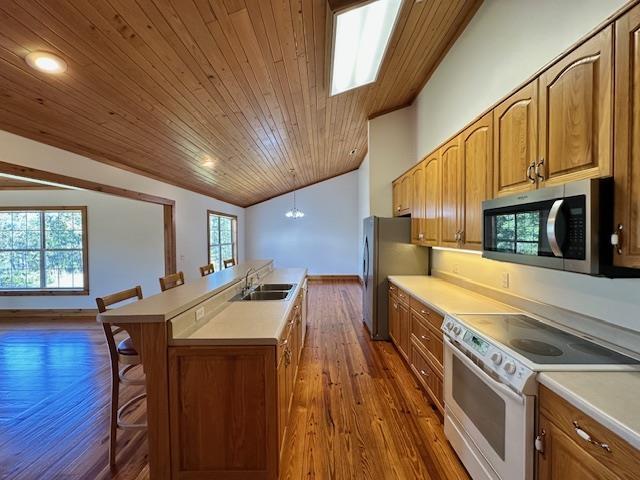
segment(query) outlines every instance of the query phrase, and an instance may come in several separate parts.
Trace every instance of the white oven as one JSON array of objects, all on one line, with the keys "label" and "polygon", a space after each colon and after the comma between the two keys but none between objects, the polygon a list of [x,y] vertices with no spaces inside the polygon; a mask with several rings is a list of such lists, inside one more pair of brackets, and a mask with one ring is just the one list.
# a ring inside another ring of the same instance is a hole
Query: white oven
[{"label": "white oven", "polygon": [[[535,396],[518,393],[502,381],[494,371],[485,369],[481,360],[474,360],[468,349],[463,345],[454,340],[455,344],[445,334],[444,366],[445,434],[474,480],[494,479],[509,480],[529,480],[533,478],[534,428],[534,412]],[[485,353],[492,355],[490,351]]]}]

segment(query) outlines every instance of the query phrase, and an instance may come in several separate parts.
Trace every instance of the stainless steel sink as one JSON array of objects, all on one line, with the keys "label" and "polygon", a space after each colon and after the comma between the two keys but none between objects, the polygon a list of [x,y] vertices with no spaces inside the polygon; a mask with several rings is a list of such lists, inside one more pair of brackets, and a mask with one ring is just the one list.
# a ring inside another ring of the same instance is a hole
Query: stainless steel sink
[{"label": "stainless steel sink", "polygon": [[291,291],[253,291],[241,297],[240,300],[247,301],[274,300],[285,300],[289,295]]},{"label": "stainless steel sink", "polygon": [[273,283],[275,284],[263,284],[257,287],[253,290],[257,292],[276,291],[287,291],[291,290],[294,286],[294,284]]}]

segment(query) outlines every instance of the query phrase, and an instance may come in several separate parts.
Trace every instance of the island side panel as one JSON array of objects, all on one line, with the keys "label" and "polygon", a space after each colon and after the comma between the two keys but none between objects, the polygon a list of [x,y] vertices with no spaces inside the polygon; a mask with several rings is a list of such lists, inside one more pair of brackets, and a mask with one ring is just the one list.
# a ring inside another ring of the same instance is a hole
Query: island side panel
[{"label": "island side panel", "polygon": [[204,480],[209,479],[235,479],[278,480],[278,446],[276,356],[276,346],[182,346],[169,348],[169,374],[172,472],[174,479]]}]

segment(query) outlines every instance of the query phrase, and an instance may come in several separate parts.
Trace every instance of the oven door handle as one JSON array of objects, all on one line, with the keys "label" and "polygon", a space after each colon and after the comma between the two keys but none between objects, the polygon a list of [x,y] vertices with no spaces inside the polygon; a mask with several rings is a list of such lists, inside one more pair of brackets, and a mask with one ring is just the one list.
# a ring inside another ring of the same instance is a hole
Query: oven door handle
[{"label": "oven door handle", "polygon": [[553,253],[556,257],[562,257],[563,253],[559,244],[557,227],[558,221],[562,215],[561,208],[564,202],[564,199],[559,199],[554,202],[551,208],[547,221],[547,235],[550,247]]},{"label": "oven door handle", "polygon": [[479,367],[470,359],[445,336],[444,339],[446,346],[450,348],[453,354],[482,381],[490,387],[507,397],[511,400],[519,404],[524,404],[524,398],[505,385],[493,379],[483,370]]}]

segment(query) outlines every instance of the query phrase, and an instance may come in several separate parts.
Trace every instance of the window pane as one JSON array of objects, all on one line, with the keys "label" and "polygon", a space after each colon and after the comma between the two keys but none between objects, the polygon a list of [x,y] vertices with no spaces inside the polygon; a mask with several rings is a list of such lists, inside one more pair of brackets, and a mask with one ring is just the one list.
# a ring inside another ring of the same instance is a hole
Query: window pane
[{"label": "window pane", "polygon": [[81,251],[54,251],[45,253],[45,261],[46,283],[47,288],[83,288],[83,264]]},{"label": "window pane", "polygon": [[496,223],[496,235],[498,240],[511,240],[515,239],[515,215],[497,215],[495,219]]},{"label": "window pane", "polygon": [[45,237],[47,249],[82,249],[82,230],[81,213],[77,211],[67,211],[63,212],[45,212]]},{"label": "window pane", "polygon": [[210,248],[210,261],[215,267],[216,271],[220,271],[221,269],[221,263],[220,248],[219,246],[215,246]]},{"label": "window pane", "polygon": [[525,212],[517,214],[517,239],[520,241],[532,241],[537,242],[539,238],[539,233],[540,229],[539,222],[539,211],[534,211],[532,212]]},{"label": "window pane", "polygon": [[217,215],[209,215],[209,230],[210,234],[209,245],[216,245],[220,243],[219,236],[218,228],[219,218]]},{"label": "window pane", "polygon": [[220,217],[220,227],[221,229],[220,234],[221,238],[220,239],[221,243],[232,243],[232,223],[231,219],[224,217]]},{"label": "window pane", "polygon": [[233,257],[233,250],[231,245],[223,245],[222,248],[222,258],[223,260],[232,259]]},{"label": "window pane", "polygon": [[0,252],[0,288],[8,289],[11,288],[40,288],[40,252]]}]

